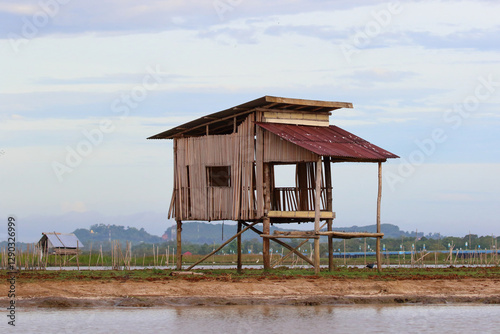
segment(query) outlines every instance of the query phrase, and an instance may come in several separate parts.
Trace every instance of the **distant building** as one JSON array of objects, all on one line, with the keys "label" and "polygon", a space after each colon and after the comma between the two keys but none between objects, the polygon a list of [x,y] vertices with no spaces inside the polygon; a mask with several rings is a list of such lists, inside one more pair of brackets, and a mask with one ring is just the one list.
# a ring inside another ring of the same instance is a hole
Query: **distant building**
[{"label": "distant building", "polygon": [[68,233],[44,232],[42,237],[39,241],[37,245],[41,248],[44,255],[50,254],[65,255],[75,255],[78,253],[78,249],[84,247],[74,233]]}]

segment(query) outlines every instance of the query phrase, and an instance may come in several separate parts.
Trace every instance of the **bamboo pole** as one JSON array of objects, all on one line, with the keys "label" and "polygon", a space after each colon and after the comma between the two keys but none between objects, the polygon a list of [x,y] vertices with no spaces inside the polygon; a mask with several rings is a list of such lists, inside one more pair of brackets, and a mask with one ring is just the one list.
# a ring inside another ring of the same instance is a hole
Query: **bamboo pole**
[{"label": "bamboo pole", "polygon": [[[326,193],[327,197],[326,204],[326,208],[328,212],[333,212],[332,193],[331,167],[330,157],[324,157],[324,163],[325,171],[324,169],[325,181]],[[333,236],[328,236],[328,261],[329,271],[332,271],[334,267],[333,254]],[[332,232],[333,228],[333,219],[327,219],[327,230]]]},{"label": "bamboo pole", "polygon": [[364,238],[364,263],[365,267],[367,263],[366,260],[366,248],[367,250],[366,243],[366,238]]},{"label": "bamboo pole", "polygon": [[[241,234],[239,234],[237,238],[237,272],[240,273],[241,273],[242,267],[242,253]],[[237,226],[237,231],[238,233],[241,232],[242,225],[241,221],[238,221]]]},{"label": "bamboo pole", "polygon": [[[381,233],[381,220],[380,216],[381,208],[382,184],[382,162],[378,161],[378,185],[377,208],[377,233]],[[376,250],[377,266],[378,272],[381,272],[382,268],[381,252],[380,247],[380,237],[376,237]]]},{"label": "bamboo pole", "polygon": [[[264,166],[264,213],[265,215],[263,221],[263,234],[270,235],[270,219],[268,216],[268,212],[270,211],[271,203],[271,190],[270,169],[271,167],[269,163],[265,163]],[[264,270],[270,269],[270,258],[269,254],[270,244],[270,239],[265,237],[263,239],[263,262]]]},{"label": "bamboo pole", "polygon": [[[320,212],[321,190],[322,168],[322,159],[319,155],[316,165],[316,173],[315,178],[316,176],[315,203],[315,219],[314,223],[315,229],[315,233],[318,234],[320,229]],[[319,238],[314,239],[314,260],[315,274],[319,274],[320,270],[320,242]]]},{"label": "bamboo pole", "polygon": [[[100,246],[100,251],[101,263],[101,267],[104,267],[103,256],[102,247],[102,243]],[[97,262],[98,264],[98,261]]]},{"label": "bamboo pole", "polygon": [[181,239],[182,227],[182,222],[181,220],[177,220],[176,225],[177,223],[177,232],[176,236],[177,240],[177,251],[176,249],[177,255],[177,270],[181,270],[182,268],[182,243]]}]

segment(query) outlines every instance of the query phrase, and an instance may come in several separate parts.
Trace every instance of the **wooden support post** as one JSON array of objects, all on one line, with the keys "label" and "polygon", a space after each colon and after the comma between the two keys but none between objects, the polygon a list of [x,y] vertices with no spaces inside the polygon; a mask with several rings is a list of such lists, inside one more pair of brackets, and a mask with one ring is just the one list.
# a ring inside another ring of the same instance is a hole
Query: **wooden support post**
[{"label": "wooden support post", "polygon": [[[315,233],[318,234],[320,229],[320,213],[321,191],[322,165],[322,161],[321,156],[319,156],[316,165],[316,176],[315,199],[315,221],[314,223]],[[320,238],[314,240],[314,261],[315,273],[319,275],[320,269]]]},{"label": "wooden support post", "polygon": [[181,241],[182,225],[182,221],[178,220],[177,221],[177,231],[176,235],[177,241],[177,247],[176,251],[177,259],[177,270],[181,270],[182,268],[182,252]]},{"label": "wooden support post", "polygon": [[[269,254],[270,248],[270,239],[266,237],[263,237],[263,260],[264,270],[266,270],[270,269],[270,252]],[[266,217],[263,220],[263,234],[269,235],[270,233],[270,218]]]},{"label": "wooden support post", "polygon": [[[334,267],[333,254],[333,237],[334,236],[330,235],[328,237],[328,265],[329,271],[333,271]],[[328,231],[332,231],[333,227],[333,221],[332,219],[328,219],[328,223],[327,228]]]},{"label": "wooden support post", "polygon": [[[377,207],[377,233],[381,233],[381,222],[380,217],[381,207],[382,185],[382,162],[378,162],[378,186]],[[381,272],[382,268],[381,269],[382,264],[381,255],[380,245],[380,241],[381,237],[377,237],[376,242],[376,248],[377,266],[378,272]]]},{"label": "wooden support post", "polygon": [[[237,238],[237,272],[240,273],[241,273],[242,267],[242,255],[241,238],[241,234],[239,234]],[[237,233],[241,233],[242,223],[241,221],[238,221],[237,228]]]},{"label": "wooden support post", "polygon": [[302,163],[297,163],[296,168],[296,175],[298,191],[298,199],[297,204],[298,208],[297,211],[308,211],[308,201],[307,168],[307,163],[301,162]]},{"label": "wooden support post", "polygon": [[[270,235],[270,218],[267,216],[270,210],[271,196],[271,192],[270,167],[270,163],[265,163],[264,166],[264,207],[263,230],[263,234]],[[269,252],[270,248],[270,242],[269,238],[263,237],[263,260],[264,270],[270,269],[270,256]]]},{"label": "wooden support post", "polygon": [[[328,212],[332,212],[333,210],[332,186],[331,169],[330,157],[324,157],[325,179],[325,184],[327,196],[327,208],[326,208]],[[334,267],[333,256],[333,236],[328,236],[328,259],[329,271],[332,271]],[[333,219],[327,219],[327,230],[332,232],[333,228]]]}]

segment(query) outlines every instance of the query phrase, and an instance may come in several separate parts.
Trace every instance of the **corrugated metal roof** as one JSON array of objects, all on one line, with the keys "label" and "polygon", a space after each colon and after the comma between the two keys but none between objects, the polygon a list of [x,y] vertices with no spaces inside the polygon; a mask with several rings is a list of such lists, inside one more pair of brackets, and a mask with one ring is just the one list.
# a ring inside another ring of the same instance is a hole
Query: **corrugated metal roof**
[{"label": "corrugated metal roof", "polygon": [[53,232],[49,233],[44,233],[42,234],[46,235],[49,241],[52,245],[52,247],[57,248],[77,248],[77,245],[79,248],[84,247],[84,246],[74,234],[68,234],[58,233]]},{"label": "corrugated metal roof", "polygon": [[399,158],[398,156],[379,147],[351,133],[336,126],[331,125],[328,127],[293,125],[270,123],[256,123],[261,127],[275,134],[281,138],[319,155],[337,158],[341,161],[384,161],[389,158]]},{"label": "corrugated metal roof", "polygon": [[353,108],[352,103],[345,102],[325,101],[301,99],[290,98],[270,96],[266,96],[250,101],[228,109],[207,115],[150,137],[147,139],[170,139],[180,135],[187,136],[200,136],[205,135],[206,131],[204,126],[208,124],[212,124],[218,129],[210,134],[222,134],[227,131],[232,132],[233,126],[232,122],[226,120],[235,116],[241,116],[238,121],[242,121],[247,114],[251,112],[256,108],[265,108],[307,111],[312,112],[327,112],[342,108]]}]

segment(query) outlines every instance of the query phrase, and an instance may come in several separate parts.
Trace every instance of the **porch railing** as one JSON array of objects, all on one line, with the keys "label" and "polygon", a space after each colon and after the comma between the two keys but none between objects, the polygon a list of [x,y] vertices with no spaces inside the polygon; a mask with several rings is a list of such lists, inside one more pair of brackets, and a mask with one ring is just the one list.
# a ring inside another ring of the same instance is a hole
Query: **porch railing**
[{"label": "porch railing", "polygon": [[[271,197],[271,209],[279,211],[315,211],[315,188],[280,187],[276,187],[272,192]],[[320,210],[326,210],[327,206],[327,187],[321,187],[320,204]]]}]

